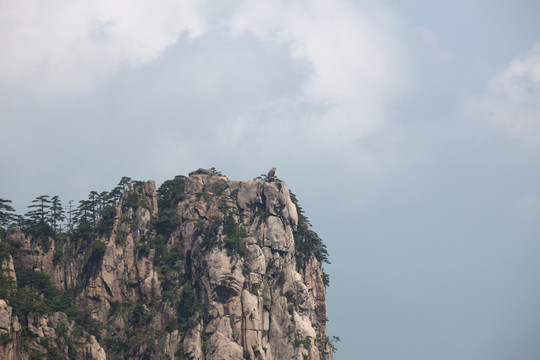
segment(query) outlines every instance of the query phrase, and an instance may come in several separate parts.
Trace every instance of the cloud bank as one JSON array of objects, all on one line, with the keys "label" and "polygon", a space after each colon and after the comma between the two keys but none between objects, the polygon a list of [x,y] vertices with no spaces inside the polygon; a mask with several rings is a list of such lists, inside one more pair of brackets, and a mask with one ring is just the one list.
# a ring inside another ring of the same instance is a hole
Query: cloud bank
[{"label": "cloud bank", "polygon": [[[168,47],[188,42],[196,43],[213,32],[225,30],[229,38],[221,38],[225,42],[250,36],[262,43],[269,43],[286,48],[291,59],[301,62],[309,76],[298,93],[285,99],[266,99],[250,107],[260,110],[293,108],[299,104],[325,110],[314,118],[296,119],[303,131],[320,140],[325,139],[352,141],[378,129],[386,122],[388,105],[406,86],[406,72],[400,60],[402,51],[396,36],[396,21],[389,10],[382,8],[372,8],[347,1],[301,1],[293,4],[284,1],[256,2],[227,2],[221,5],[212,6],[206,2],[188,1],[163,1],[158,4],[145,1],[93,2],[57,0],[46,4],[33,0],[23,0],[14,4],[3,3],[0,18],[0,46],[10,49],[0,61],[0,82],[4,88],[21,87],[36,96],[49,98],[93,91],[101,84],[114,78],[123,67],[136,68],[147,66],[158,59]],[[197,69],[201,83],[205,78],[205,69]],[[239,121],[249,115],[239,114],[234,121]],[[223,59],[215,58],[218,64]]]}]

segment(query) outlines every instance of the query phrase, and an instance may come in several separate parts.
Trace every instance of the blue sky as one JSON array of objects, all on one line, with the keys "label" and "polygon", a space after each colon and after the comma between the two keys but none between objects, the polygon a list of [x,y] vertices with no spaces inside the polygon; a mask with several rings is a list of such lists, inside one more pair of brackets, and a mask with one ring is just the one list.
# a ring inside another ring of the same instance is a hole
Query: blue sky
[{"label": "blue sky", "polygon": [[94,2],[21,0],[16,2],[0,1],[0,168],[0,197],[10,199],[21,214],[34,198],[42,194],[59,195],[63,201],[84,199],[91,190],[111,190],[123,176],[160,182],[201,167],[215,167],[234,180],[250,179],[276,166],[278,176],[292,188],[330,251],[328,306],[330,334],[341,337],[337,359],[403,360],[500,359],[536,360],[540,352],[540,81],[540,4],[536,1],[456,1],[444,3],[428,1],[222,1]]}]

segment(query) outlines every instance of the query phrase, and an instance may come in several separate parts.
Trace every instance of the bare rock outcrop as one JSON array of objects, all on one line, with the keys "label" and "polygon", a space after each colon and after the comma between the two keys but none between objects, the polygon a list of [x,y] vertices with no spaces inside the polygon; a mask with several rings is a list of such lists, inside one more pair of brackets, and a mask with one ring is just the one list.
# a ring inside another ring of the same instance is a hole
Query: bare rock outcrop
[{"label": "bare rock outcrop", "polygon": [[0,360],[14,360],[23,359],[22,355],[24,354],[22,340],[21,327],[16,316],[14,317],[12,313],[12,307],[8,305],[4,299],[0,299]]},{"label": "bare rock outcrop", "polygon": [[[13,260],[3,262],[13,280],[21,270],[23,287],[26,280],[38,274],[45,287],[42,294],[44,304],[51,307],[48,297],[60,296],[46,286],[46,273],[58,290],[70,295],[73,304],[58,311],[42,310],[29,312],[17,331],[10,304],[0,299],[0,335],[12,340],[4,344],[5,354],[40,354],[58,350],[59,358],[104,359],[189,359],[194,360],[231,359],[276,360],[333,359],[326,331],[325,277],[317,251],[318,242],[309,243],[311,234],[306,219],[299,212],[286,184],[272,177],[272,181],[232,181],[213,170],[198,169],[187,177],[179,176],[166,182],[157,190],[154,181],[130,183],[117,203],[108,207],[86,232],[74,232],[69,237],[39,239],[16,229],[8,234],[9,242],[19,244]],[[21,325],[32,338],[24,350]]]}]

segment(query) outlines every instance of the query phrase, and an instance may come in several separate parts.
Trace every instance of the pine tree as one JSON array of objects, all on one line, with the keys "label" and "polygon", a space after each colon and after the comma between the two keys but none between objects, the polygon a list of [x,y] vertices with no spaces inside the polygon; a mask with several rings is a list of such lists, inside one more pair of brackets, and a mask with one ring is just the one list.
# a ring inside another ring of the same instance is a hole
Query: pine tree
[{"label": "pine tree", "polygon": [[111,205],[111,202],[110,193],[106,191],[102,191],[98,196],[98,210],[100,214],[106,206]]},{"label": "pine tree", "polygon": [[54,196],[51,200],[50,213],[50,222],[52,226],[54,233],[57,234],[58,232],[58,228],[61,222],[65,220],[65,215],[64,217],[65,212],[58,196]]},{"label": "pine tree", "polygon": [[93,228],[94,222],[93,224],[92,205],[89,200],[80,200],[79,205],[75,211],[74,218],[74,223],[76,224],[76,228],[75,232],[77,233],[79,237],[84,237],[88,236],[91,232]]},{"label": "pine tree", "polygon": [[98,206],[99,208],[99,193],[96,191],[91,191],[89,195],[88,201],[88,205],[90,212],[90,216],[93,226],[96,222],[99,214]]},{"label": "pine tree", "polygon": [[41,195],[33,200],[31,205],[27,208],[34,209],[25,214],[27,218],[27,225],[31,228],[37,231],[39,234],[48,235],[51,230],[50,226],[48,222],[50,215],[50,205],[51,201],[48,195]]},{"label": "pine tree", "polygon": [[77,208],[74,214],[74,222],[78,224],[79,226],[83,224],[87,224],[90,223],[91,219],[91,211],[92,207],[90,201],[88,200],[80,200]]},{"label": "pine tree", "polygon": [[14,214],[15,210],[10,204],[12,202],[11,200],[3,199],[0,198],[0,228],[6,229],[7,228],[12,224],[17,221],[17,216]]},{"label": "pine tree", "polygon": [[112,190],[111,191],[109,195],[112,200],[116,202],[120,199],[121,196],[124,191],[132,182],[131,178],[129,177],[123,176],[118,185]]},{"label": "pine tree", "polygon": [[68,203],[68,208],[67,206],[68,211],[67,214],[68,214],[67,218],[68,222],[67,227],[68,225],[68,231],[71,233],[73,231],[73,227],[74,215],[75,217],[74,211],[73,200],[69,200]]}]

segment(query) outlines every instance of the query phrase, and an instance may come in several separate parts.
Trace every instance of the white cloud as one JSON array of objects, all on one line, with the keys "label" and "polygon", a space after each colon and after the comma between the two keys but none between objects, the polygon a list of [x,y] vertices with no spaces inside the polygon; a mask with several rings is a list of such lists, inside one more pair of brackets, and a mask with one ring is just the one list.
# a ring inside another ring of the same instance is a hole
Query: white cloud
[{"label": "white cloud", "polygon": [[[233,37],[241,37],[249,33],[261,42],[275,43],[289,48],[290,56],[308,65],[311,75],[306,81],[302,91],[294,101],[307,103],[324,110],[324,115],[296,120],[302,131],[320,140],[353,141],[382,127],[387,117],[387,105],[403,90],[405,81],[402,51],[397,38],[396,21],[388,9],[369,7],[346,0],[334,1],[323,0],[291,2],[280,0],[260,2],[228,2],[212,5],[205,2],[164,0],[159,2],[121,0],[113,2],[102,0],[94,2],[55,0],[44,2],[37,0],[22,0],[15,2],[3,2],[0,9],[0,47],[7,50],[0,60],[0,85],[5,88],[16,86],[26,88],[40,95],[54,96],[91,90],[116,74],[117,68],[126,64],[133,67],[141,66],[159,57],[166,48],[178,41],[180,34],[185,33],[195,42],[202,35],[211,31],[230,31]],[[258,108],[273,106],[274,98],[267,104],[257,104]]]},{"label": "white cloud", "polygon": [[289,45],[293,56],[308,61],[312,66],[313,75],[306,84],[304,90],[305,100],[323,105],[327,112],[304,130],[319,138],[346,141],[355,140],[381,127],[387,117],[385,109],[397,94],[403,91],[406,83],[402,50],[397,40],[396,21],[388,10],[362,7],[349,1],[330,1],[318,0],[312,1],[289,2],[285,1],[257,2],[245,1],[229,22],[233,33],[244,32],[251,32],[263,40],[281,42]]},{"label": "white cloud", "polygon": [[140,0],[136,1],[121,0],[112,2],[104,0],[92,1],[54,0],[45,2],[37,0],[20,0],[15,2],[7,1],[0,2],[0,47],[4,50],[0,62],[0,84],[6,87],[19,86],[27,87],[40,94],[90,90],[98,83],[111,76],[119,65],[126,63],[134,66],[138,66],[156,58],[169,45],[176,41],[180,33],[185,32],[192,36],[197,36],[205,30],[205,23],[200,14],[198,2],[161,1],[159,5],[154,2]]},{"label": "white cloud", "polygon": [[511,62],[506,69],[491,80],[482,94],[472,97],[466,104],[468,111],[485,119],[493,126],[519,139],[536,151],[540,150],[540,43],[536,43],[531,49]]}]

